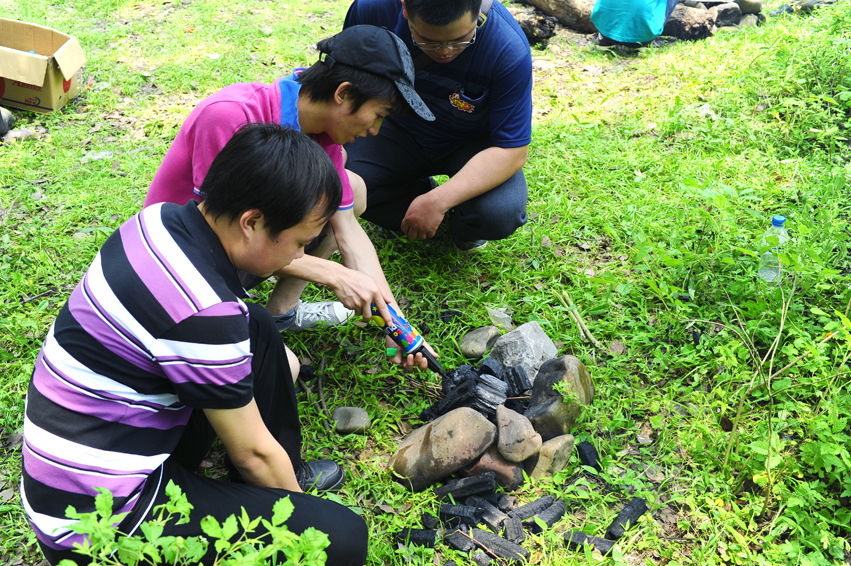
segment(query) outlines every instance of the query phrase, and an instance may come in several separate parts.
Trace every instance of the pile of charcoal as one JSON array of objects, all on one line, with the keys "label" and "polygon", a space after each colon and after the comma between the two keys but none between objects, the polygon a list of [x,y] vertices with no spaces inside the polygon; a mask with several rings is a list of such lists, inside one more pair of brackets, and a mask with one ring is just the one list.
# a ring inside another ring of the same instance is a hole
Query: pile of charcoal
[{"label": "pile of charcoal", "polygon": [[[522,546],[528,532],[535,534],[552,527],[566,514],[565,500],[548,495],[518,507],[515,496],[497,492],[497,480],[495,472],[487,472],[476,476],[450,480],[443,486],[434,488],[433,492],[441,501],[438,517],[426,512],[422,518],[423,528],[406,528],[396,533],[395,538],[398,544],[434,547],[439,537],[449,546],[464,553],[472,553],[471,559],[478,565],[524,563],[531,557],[530,551]],[[605,538],[593,536],[574,530],[564,534],[565,544],[572,550],[582,551],[587,544],[604,554],[610,553],[616,541],[648,511],[645,500],[634,496],[618,514],[606,531]],[[589,442],[581,442],[578,451],[583,465],[600,470],[599,455]],[[443,566],[455,566],[455,562],[449,561]],[[483,524],[490,530],[480,529]]]},{"label": "pile of charcoal", "polygon": [[[476,476],[451,480],[441,487],[434,488],[434,494],[447,503],[441,503],[438,517],[427,513],[422,518],[424,529],[408,528],[396,533],[396,541],[402,544],[434,547],[439,534],[447,545],[463,552],[473,552],[479,549],[471,558],[477,563],[488,564],[492,557],[519,563],[530,558],[530,552],[521,546],[525,539],[524,529],[534,533],[542,532],[542,524],[551,527],[565,514],[565,501],[547,495],[528,504],[515,508],[514,496],[496,493],[497,481],[495,472],[487,472]],[[479,529],[480,524],[487,526],[491,531]],[[460,501],[464,504],[452,503]]]},{"label": "pile of charcoal", "polygon": [[478,367],[464,365],[453,371],[446,372],[443,377],[442,387],[443,399],[424,410],[420,415],[420,419],[426,422],[432,420],[460,407],[469,407],[479,412],[491,421],[495,422],[497,406],[502,405],[523,415],[530,401],[525,395],[532,386],[524,367],[520,365],[510,368],[506,368],[494,358],[485,358]]}]

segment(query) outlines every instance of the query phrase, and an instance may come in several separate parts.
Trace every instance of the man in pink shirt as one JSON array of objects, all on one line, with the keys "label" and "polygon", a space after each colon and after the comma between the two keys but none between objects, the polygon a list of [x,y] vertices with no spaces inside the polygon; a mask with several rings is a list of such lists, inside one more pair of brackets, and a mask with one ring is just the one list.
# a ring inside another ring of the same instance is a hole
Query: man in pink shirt
[{"label": "man in pink shirt", "polygon": [[[201,102],[186,119],[155,175],[145,201],[145,207],[160,202],[186,203],[190,199],[201,201],[205,197],[199,191],[212,161],[237,130],[246,123],[275,123],[289,126],[311,136],[328,154],[339,174],[343,188],[342,202],[321,236],[306,250],[307,254],[276,273],[278,281],[266,305],[281,330],[303,330],[321,323],[338,324],[356,312],[368,320],[372,302],[389,318],[384,305],[390,304],[401,313],[388,285],[373,245],[357,220],[366,207],[366,186],[359,176],[345,169],[346,154],[341,145],[359,138],[377,134],[385,116],[411,109],[428,121],[434,117],[413,89],[414,66],[407,48],[393,33],[381,28],[366,25],[352,27],[319,43],[320,62],[272,83],[239,83],[226,87]],[[303,303],[300,297],[308,281],[326,285],[334,291],[340,302]],[[408,369],[414,366],[426,368],[426,359],[409,357],[406,361],[397,353],[393,360]],[[343,265],[327,259],[336,248],[340,250]],[[249,289],[260,282],[257,278],[245,276],[242,283]]]}]

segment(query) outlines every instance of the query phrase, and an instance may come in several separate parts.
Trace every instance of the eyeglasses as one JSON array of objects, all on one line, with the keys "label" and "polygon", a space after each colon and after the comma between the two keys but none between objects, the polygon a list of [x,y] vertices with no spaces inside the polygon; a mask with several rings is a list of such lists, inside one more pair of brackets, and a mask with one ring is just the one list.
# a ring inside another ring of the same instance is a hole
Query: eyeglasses
[{"label": "eyeglasses", "polygon": [[421,43],[416,41],[413,37],[414,31],[409,22],[409,27],[412,34],[412,43],[422,51],[435,51],[444,48],[451,51],[462,50],[474,44],[476,40],[477,27],[474,27],[473,32],[473,36],[470,41],[464,42],[459,42],[441,43],[433,42]]}]

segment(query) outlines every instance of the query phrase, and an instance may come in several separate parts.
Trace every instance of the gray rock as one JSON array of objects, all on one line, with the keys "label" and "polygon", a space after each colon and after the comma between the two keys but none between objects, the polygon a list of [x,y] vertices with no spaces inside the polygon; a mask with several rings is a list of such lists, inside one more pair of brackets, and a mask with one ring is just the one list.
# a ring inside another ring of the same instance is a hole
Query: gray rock
[{"label": "gray rock", "polygon": [[762,0],[734,0],[739,6],[741,10],[742,14],[759,14],[762,10]]},{"label": "gray rock", "polygon": [[568,434],[559,436],[549,440],[543,444],[538,454],[525,462],[524,465],[527,475],[537,480],[543,477],[551,477],[566,467],[568,463],[576,441],[572,435]]},{"label": "gray rock", "polygon": [[[533,386],[531,403],[525,414],[545,441],[568,433],[581,413],[582,406],[592,403],[594,392],[594,385],[585,365],[575,356],[567,355],[544,362]],[[566,402],[560,392],[555,389],[555,385],[564,382],[567,390],[573,393],[577,401]]]},{"label": "gray rock", "polygon": [[526,3],[531,5],[556,18],[564,25],[579,32],[588,33],[593,33],[597,31],[590,19],[595,0],[526,0]]},{"label": "gray rock", "polygon": [[[675,37],[682,40],[695,40],[704,39],[712,36],[712,30],[715,23],[715,13],[711,10],[704,10],[688,7],[682,4],[678,4],[675,8],[665,26],[662,35]],[[703,3],[708,5],[707,1]]]},{"label": "gray rock", "polygon": [[716,12],[715,24],[717,28],[732,26],[737,26],[742,17],[742,13],[739,5],[734,2],[729,2],[710,9]]},{"label": "gray rock", "polygon": [[533,321],[522,325],[516,329],[502,336],[496,341],[490,355],[506,367],[513,367],[521,364],[526,371],[529,379],[533,384],[541,364],[557,356],[558,351],[554,343],[544,332],[538,322]]},{"label": "gray rock", "polygon": [[687,7],[705,10],[707,9],[706,5],[698,0],[685,0],[682,4]]},{"label": "gray rock", "polygon": [[371,421],[368,412],[362,408],[352,407],[336,407],[332,415],[332,420],[336,422],[335,427],[335,432],[342,435],[349,434],[362,434],[371,428]]},{"label": "gray rock", "polygon": [[477,360],[483,357],[493,346],[496,341],[500,336],[499,328],[495,326],[486,326],[474,330],[466,334],[461,340],[460,347],[463,355],[468,359]]},{"label": "gray rock", "polygon": [[37,134],[33,131],[28,129],[16,129],[14,130],[9,130],[2,136],[2,140],[4,143],[21,142],[31,138],[35,138]]},{"label": "gray rock", "polygon": [[496,438],[496,427],[477,411],[467,407],[460,407],[413,431],[401,444],[388,463],[390,469],[401,482],[417,492],[426,488],[479,458]]},{"label": "gray rock", "polygon": [[5,108],[0,107],[0,137],[4,136],[12,127],[17,120],[15,116]]},{"label": "gray rock", "polygon": [[500,404],[497,408],[496,415],[498,431],[498,450],[505,459],[511,462],[519,463],[538,453],[541,448],[543,442],[540,434],[536,433],[528,418]]},{"label": "gray rock", "polygon": [[271,36],[274,32],[274,30],[270,27],[266,26],[262,26],[257,29],[265,36]]},{"label": "gray rock", "polygon": [[508,491],[515,489],[521,485],[524,480],[522,464],[510,462],[501,455],[496,445],[490,447],[483,453],[479,459],[459,470],[458,473],[464,476],[470,477],[482,474],[491,471],[495,473],[498,484]]},{"label": "gray rock", "polygon": [[738,26],[743,29],[746,28],[755,27],[759,24],[759,19],[757,15],[753,14],[749,14],[743,16]]}]

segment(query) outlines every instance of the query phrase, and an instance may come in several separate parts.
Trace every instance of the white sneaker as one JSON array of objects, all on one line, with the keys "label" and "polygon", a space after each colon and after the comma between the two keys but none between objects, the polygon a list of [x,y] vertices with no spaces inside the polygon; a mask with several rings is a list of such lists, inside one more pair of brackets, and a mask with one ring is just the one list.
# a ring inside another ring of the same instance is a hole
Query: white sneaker
[{"label": "white sneaker", "polygon": [[346,308],[343,304],[337,301],[331,301],[312,303],[306,303],[300,301],[296,311],[295,320],[287,330],[295,332],[314,328],[321,325],[337,325],[343,323],[350,317],[354,316],[354,311]]}]

